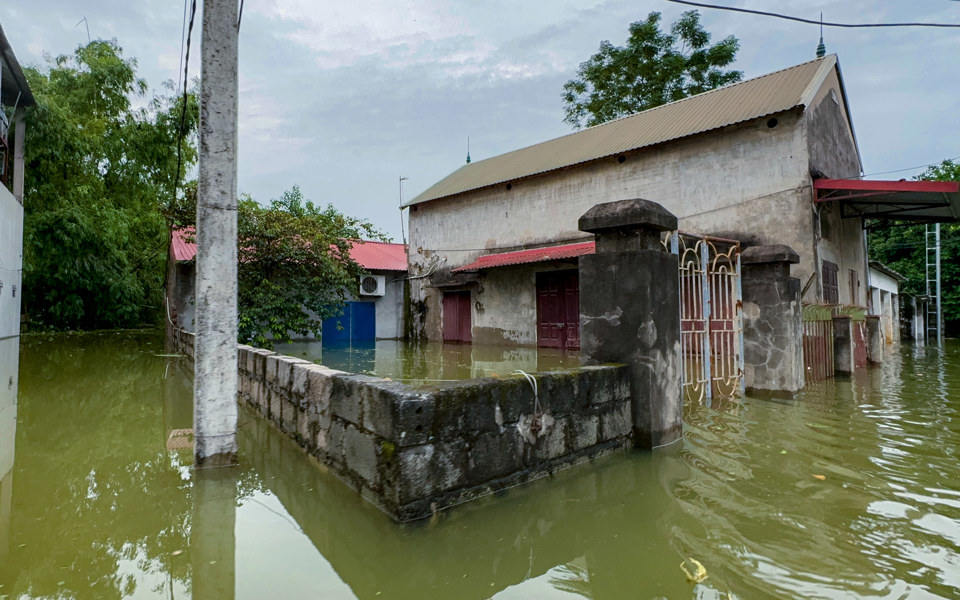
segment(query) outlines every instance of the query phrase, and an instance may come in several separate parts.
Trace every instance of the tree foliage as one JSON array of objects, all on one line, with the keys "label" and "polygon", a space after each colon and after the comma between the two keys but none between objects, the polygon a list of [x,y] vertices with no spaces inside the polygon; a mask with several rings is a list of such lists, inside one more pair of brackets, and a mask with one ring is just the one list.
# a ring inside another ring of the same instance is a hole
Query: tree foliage
[{"label": "tree foliage", "polygon": [[[340,316],[349,295],[355,292],[364,269],[350,257],[350,249],[358,239],[386,239],[369,222],[344,215],[331,205],[322,208],[304,197],[299,187],[295,185],[264,207],[249,196],[241,197],[238,209],[238,338],[240,342],[268,348],[276,341],[289,341],[292,336],[320,335],[322,321],[327,318]],[[190,194],[187,201],[177,212],[179,226],[193,226],[195,211],[188,205],[194,196]]]},{"label": "tree foliage", "polygon": [[[911,225],[899,224],[889,228],[873,230],[869,235],[870,258],[885,264],[907,278],[900,286],[902,292],[915,295],[926,294],[926,254],[925,225]],[[960,224],[956,223],[941,224],[941,304],[946,332],[952,335],[960,334]],[[948,160],[928,169],[916,179],[960,181],[960,164]]]},{"label": "tree foliage", "polygon": [[[95,40],[72,53],[49,60],[45,70],[26,68],[25,73],[38,104],[27,111],[24,219],[24,308],[34,325],[61,328],[125,327],[155,321],[160,313],[168,232],[162,209],[172,193],[177,176],[177,141],[183,98],[172,98],[173,83],[166,83],[166,92],[147,97],[148,84],[136,76],[136,59],[124,58],[120,46],[114,41]],[[196,129],[198,110],[192,94],[188,100],[185,131],[188,136]],[[189,136],[183,144],[184,165],[179,182],[197,156]]]},{"label": "tree foliage", "polygon": [[698,11],[687,11],[675,22],[668,33],[660,30],[661,13],[652,11],[645,20],[632,23],[629,28],[630,34],[626,46],[616,46],[603,40],[597,53],[580,65],[576,77],[564,84],[565,121],[575,128],[591,126],[742,80],[742,71],[722,69],[734,62],[739,46],[737,38],[731,35],[711,46],[710,34],[703,29]]}]

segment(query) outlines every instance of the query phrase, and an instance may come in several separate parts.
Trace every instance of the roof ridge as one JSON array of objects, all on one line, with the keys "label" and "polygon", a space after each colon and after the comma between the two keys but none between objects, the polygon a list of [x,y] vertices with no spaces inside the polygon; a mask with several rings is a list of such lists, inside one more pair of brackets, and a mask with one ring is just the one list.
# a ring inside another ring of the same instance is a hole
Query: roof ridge
[{"label": "roof ridge", "polygon": [[461,166],[458,170],[481,164],[486,161],[506,156],[569,137],[608,126],[643,114],[647,114],[676,105],[680,103],[705,96],[769,77],[794,69],[800,68],[836,55],[829,54],[824,57],[820,57],[763,74],[755,77],[708,90],[697,94],[662,104],[581,129],[576,130],[556,137],[483,159],[476,160],[469,164]]},{"label": "roof ridge", "polygon": [[786,67],[747,79],[736,82],[715,88],[676,100],[662,104],[627,115],[586,128],[577,132],[595,128],[643,114],[667,108],[680,103],[709,95],[777,75],[784,72],[803,67],[815,62],[822,61],[836,54],[831,54]]}]

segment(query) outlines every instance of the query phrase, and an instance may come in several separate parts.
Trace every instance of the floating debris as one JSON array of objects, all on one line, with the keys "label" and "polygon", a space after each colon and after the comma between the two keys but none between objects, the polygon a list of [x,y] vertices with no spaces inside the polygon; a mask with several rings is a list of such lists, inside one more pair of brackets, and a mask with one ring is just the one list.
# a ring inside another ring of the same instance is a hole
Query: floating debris
[{"label": "floating debris", "polygon": [[699,583],[705,580],[708,576],[707,570],[702,563],[691,557],[687,559],[694,568],[693,572],[687,569],[686,561],[681,562],[680,567],[685,574],[689,582],[695,583]]},{"label": "floating debris", "polygon": [[813,477],[821,481],[826,479],[826,476],[819,474],[814,474]]}]

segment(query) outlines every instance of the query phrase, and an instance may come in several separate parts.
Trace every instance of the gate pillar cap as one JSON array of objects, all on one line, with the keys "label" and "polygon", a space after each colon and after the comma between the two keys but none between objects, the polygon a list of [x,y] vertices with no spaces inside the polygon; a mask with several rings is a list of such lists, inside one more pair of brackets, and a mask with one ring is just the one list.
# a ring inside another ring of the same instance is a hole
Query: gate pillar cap
[{"label": "gate pillar cap", "polygon": [[589,209],[579,220],[578,226],[581,231],[599,233],[617,229],[645,229],[658,232],[677,230],[677,217],[656,202],[638,198],[598,204]]},{"label": "gate pillar cap", "polygon": [[752,246],[742,251],[740,258],[742,264],[784,263],[793,264],[799,264],[799,254],[787,245],[779,244],[774,245]]}]

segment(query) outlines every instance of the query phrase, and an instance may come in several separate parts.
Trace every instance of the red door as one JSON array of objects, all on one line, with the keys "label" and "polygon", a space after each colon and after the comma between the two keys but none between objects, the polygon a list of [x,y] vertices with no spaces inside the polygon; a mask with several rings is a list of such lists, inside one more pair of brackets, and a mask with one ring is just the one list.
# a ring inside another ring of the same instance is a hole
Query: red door
[{"label": "red door", "polygon": [[577,271],[557,271],[537,274],[537,310],[538,346],[571,349],[579,348],[579,284]]},{"label": "red door", "polygon": [[459,291],[443,293],[443,311],[442,315],[443,329],[443,341],[448,342],[460,342],[467,343],[471,342],[471,296],[469,291]]}]

